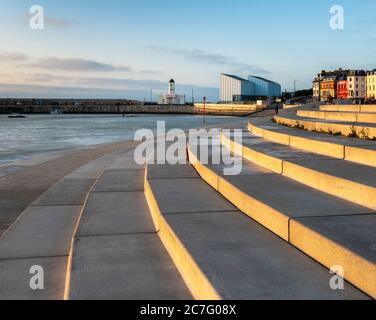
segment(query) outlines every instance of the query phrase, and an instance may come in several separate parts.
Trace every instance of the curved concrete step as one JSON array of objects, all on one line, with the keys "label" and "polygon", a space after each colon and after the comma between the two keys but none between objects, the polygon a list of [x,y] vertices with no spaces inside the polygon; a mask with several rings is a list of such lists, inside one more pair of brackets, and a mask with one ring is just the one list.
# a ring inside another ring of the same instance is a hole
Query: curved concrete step
[{"label": "curved concrete step", "polygon": [[328,120],[332,120],[345,122],[360,123],[376,123],[376,113],[371,113],[349,112],[323,111],[319,111],[297,110],[297,116],[301,117],[317,119]]},{"label": "curved concrete step", "polygon": [[348,137],[356,137],[364,139],[375,140],[376,138],[376,124],[362,123],[358,123],[352,124],[338,121],[336,122],[328,120],[315,120],[308,118],[302,118],[294,116],[290,114],[289,115],[285,114],[286,115],[275,116],[274,119],[276,123],[284,125],[289,127],[301,129],[321,133],[328,133],[334,135],[342,135]]},{"label": "curved concrete step", "polygon": [[[88,193],[107,165],[119,156],[114,152],[90,162],[75,170],[51,187],[26,209],[3,235],[0,239],[0,299],[25,299],[29,300],[50,299],[60,300],[64,298],[64,292],[67,268],[72,237]],[[29,284],[33,274],[30,273],[31,267],[38,265],[44,269],[44,290],[32,290]]]},{"label": "curved concrete step", "polygon": [[93,300],[102,299],[121,300],[125,299],[134,300],[159,300],[192,299],[191,295],[159,239],[144,194],[144,184],[145,168],[134,163],[133,152],[117,159],[103,174],[98,180],[88,197],[71,245],[70,256],[65,291],[65,299],[78,300]]},{"label": "curved concrete step", "polygon": [[336,158],[376,167],[376,142],[338,136],[332,136],[325,134],[295,129],[275,124],[269,118],[252,119],[248,126],[248,130],[255,135],[263,138],[266,140],[297,148],[302,150],[324,155]]},{"label": "curved concrete step", "polygon": [[318,108],[322,111],[328,111],[347,112],[370,112],[368,113],[376,112],[376,105],[323,105]]},{"label": "curved concrete step", "polygon": [[172,166],[166,165],[149,165],[145,183],[145,193],[159,236],[185,281],[196,299],[368,299],[365,295],[347,283],[344,291],[333,291],[329,285],[331,275],[320,265],[275,235],[244,215],[197,176],[196,171],[189,165]]},{"label": "curved concrete step", "polygon": [[268,141],[247,132],[243,137],[242,145],[234,144],[232,138],[222,134],[221,139],[222,143],[232,151],[235,152],[241,151],[244,158],[256,164],[264,167],[270,170],[313,188],[366,207],[372,209],[376,209],[376,170],[372,167],[349,162],[348,161],[325,156],[303,151],[299,149]]},{"label": "curved concrete step", "polygon": [[56,152],[46,154],[34,157],[27,160],[20,160],[4,164],[0,166],[0,235],[26,210],[28,206],[55,184],[75,170],[83,166],[89,162],[95,160],[119,149],[134,146],[134,142],[122,142],[117,143]]},{"label": "curved concrete step", "polygon": [[200,158],[193,149],[189,148],[189,158],[202,178],[235,206],[248,216],[261,224],[280,237],[330,269],[334,266],[342,266],[346,279],[372,296],[376,298],[376,250],[374,245],[376,240],[376,212],[315,190],[256,165],[249,161],[243,160],[241,173],[236,176],[226,176],[223,172],[225,165],[205,165],[200,162]]}]

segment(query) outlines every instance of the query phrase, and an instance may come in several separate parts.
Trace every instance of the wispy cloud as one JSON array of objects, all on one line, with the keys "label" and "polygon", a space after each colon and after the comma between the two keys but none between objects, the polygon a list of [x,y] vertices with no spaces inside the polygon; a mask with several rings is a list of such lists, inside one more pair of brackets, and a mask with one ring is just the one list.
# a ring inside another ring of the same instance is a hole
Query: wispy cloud
[{"label": "wispy cloud", "polygon": [[50,57],[48,58],[39,58],[37,62],[30,64],[30,66],[43,69],[54,69],[70,71],[86,71],[109,72],[129,72],[133,70],[130,67],[124,66],[117,66],[112,64],[99,62],[94,60],[82,59],[66,59]]},{"label": "wispy cloud", "polygon": [[236,72],[247,72],[251,73],[266,74],[270,72],[265,69],[258,66],[238,61],[236,58],[219,54],[213,53],[209,53],[202,50],[197,50],[177,49],[158,46],[147,46],[145,49],[153,51],[182,56],[186,61],[191,62],[204,64],[224,66],[230,67]]},{"label": "wispy cloud", "polygon": [[47,26],[55,27],[56,28],[65,28],[70,26],[75,23],[73,20],[62,19],[54,18],[47,16],[45,16],[44,21]]},{"label": "wispy cloud", "polygon": [[157,75],[163,74],[164,73],[160,70],[140,70],[138,73],[142,74]]},{"label": "wispy cloud", "polygon": [[25,54],[13,52],[1,51],[0,54],[0,62],[4,62],[6,63],[11,62],[15,62],[24,61],[28,59],[28,56],[24,55]]},{"label": "wispy cloud", "polygon": [[[113,97],[122,98],[131,98],[142,99],[150,96],[150,89],[153,89],[154,93],[165,92],[167,89],[167,83],[162,81],[150,79],[135,79],[123,78],[101,77],[71,77],[67,76],[38,73],[34,74],[28,74],[20,72],[12,76],[0,74],[0,96],[54,97],[57,98],[109,98]],[[218,88],[200,86],[181,83],[176,89],[182,94],[190,95],[193,88],[197,96],[206,96],[213,101],[218,99]]]},{"label": "wispy cloud", "polygon": [[[73,20],[59,18],[55,18],[47,15],[44,15],[44,21],[45,27],[51,27],[57,29],[63,29],[72,26],[76,22]],[[30,20],[30,19],[33,15],[28,12],[23,15],[23,19],[24,23],[28,25]]]},{"label": "wispy cloud", "polygon": [[[0,82],[13,82],[13,79],[16,79],[16,83],[29,83],[31,82],[37,84],[49,83],[60,84],[68,86],[75,86],[100,87],[104,88],[109,87],[121,89],[144,89],[150,91],[151,88],[165,92],[167,89],[167,82],[153,79],[136,79],[117,77],[110,77],[70,76],[45,73],[30,73],[18,72],[11,76],[4,74],[0,74]],[[201,86],[179,83],[178,86],[178,90],[191,92],[191,89],[200,88],[204,88]]]},{"label": "wispy cloud", "polygon": [[22,53],[14,52],[0,51],[0,63],[6,64],[11,63],[16,66],[24,68],[51,70],[86,72],[96,72],[109,73],[114,72],[118,73],[122,72],[144,74],[161,74],[161,71],[145,70],[137,71],[128,66],[111,64],[111,63],[102,62],[90,59],[70,58],[42,57],[34,57],[26,55]]}]

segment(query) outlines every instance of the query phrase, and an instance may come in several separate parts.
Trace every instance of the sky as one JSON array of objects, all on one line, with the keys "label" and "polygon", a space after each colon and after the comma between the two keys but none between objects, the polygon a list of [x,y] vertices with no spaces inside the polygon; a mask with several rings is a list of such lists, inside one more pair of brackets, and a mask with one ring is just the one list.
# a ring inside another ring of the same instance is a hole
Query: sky
[{"label": "sky", "polygon": [[[218,101],[220,73],[230,73],[245,77],[250,74],[264,77],[280,83],[283,89],[289,91],[293,90],[293,81],[297,79],[297,89],[310,88],[314,76],[322,70],[341,67],[355,69],[376,69],[376,0],[200,0],[101,0],[0,0],[0,97],[99,98],[149,99],[167,91],[167,83],[171,78],[175,79],[178,93],[185,94],[190,102],[193,89],[196,101],[205,96],[211,101]],[[32,5],[41,5],[44,10],[44,30],[31,30],[29,23],[31,17],[29,10]],[[334,5],[341,5],[344,10],[344,30],[334,30],[330,28],[330,8]]]}]

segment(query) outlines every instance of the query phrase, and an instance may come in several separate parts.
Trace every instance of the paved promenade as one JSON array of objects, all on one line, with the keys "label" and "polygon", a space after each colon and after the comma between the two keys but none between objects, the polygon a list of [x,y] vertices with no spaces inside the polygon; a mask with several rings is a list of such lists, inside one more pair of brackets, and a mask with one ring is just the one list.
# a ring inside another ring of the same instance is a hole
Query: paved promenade
[{"label": "paved promenade", "polygon": [[27,207],[53,185],[76,169],[93,160],[97,159],[117,150],[127,150],[134,146],[133,142],[118,143],[76,150],[56,152],[36,157],[29,160],[18,161],[7,164],[0,165],[0,235],[8,228]]},{"label": "paved promenade", "polygon": [[[220,128],[242,128],[242,144],[238,146],[234,136],[223,131],[216,138],[183,144],[184,151],[178,155],[186,164],[137,164],[134,157],[135,142],[124,142],[48,154],[28,160],[2,165],[0,169],[0,218],[2,234],[0,238],[0,299],[72,299],[125,299],[138,300],[153,299],[293,299],[364,300],[376,298],[376,237],[376,162],[374,141],[330,135],[272,123],[273,111],[266,111],[245,120],[233,120],[223,124]],[[201,160],[201,147],[208,147],[211,161],[218,151],[211,146],[215,140],[220,142],[220,148],[226,154],[239,154],[242,168],[236,176],[225,175],[223,170],[231,166],[222,159],[219,164],[207,163]],[[44,290],[33,290],[30,285],[32,266],[42,266],[44,270]],[[278,115],[290,119],[299,117],[294,109]],[[342,279],[343,287],[340,291],[335,287]]]}]

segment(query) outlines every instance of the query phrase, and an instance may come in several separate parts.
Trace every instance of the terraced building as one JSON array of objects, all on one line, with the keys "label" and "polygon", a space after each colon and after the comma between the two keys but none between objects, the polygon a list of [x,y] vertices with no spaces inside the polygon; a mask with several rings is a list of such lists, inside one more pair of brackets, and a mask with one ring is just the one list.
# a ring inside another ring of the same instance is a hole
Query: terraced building
[{"label": "terraced building", "polygon": [[367,98],[371,99],[375,99],[376,97],[376,70],[371,71],[367,72],[366,80],[367,92],[366,94]]},{"label": "terraced building", "polygon": [[364,101],[366,97],[367,88],[366,81],[366,72],[363,70],[354,70],[349,73],[347,77],[348,87],[348,99],[352,99],[356,102],[364,102]]}]

